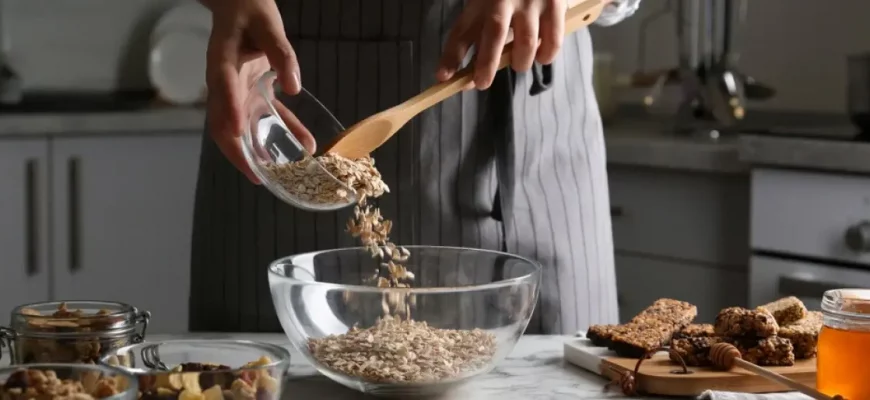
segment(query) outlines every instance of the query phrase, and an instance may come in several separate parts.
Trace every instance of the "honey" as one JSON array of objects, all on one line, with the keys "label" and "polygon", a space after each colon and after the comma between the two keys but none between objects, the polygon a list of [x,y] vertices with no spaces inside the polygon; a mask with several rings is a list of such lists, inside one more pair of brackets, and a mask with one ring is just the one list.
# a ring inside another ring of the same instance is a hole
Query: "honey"
[{"label": "honey", "polygon": [[824,316],[824,326],[819,334],[818,343],[816,388],[821,392],[831,396],[839,395],[847,399],[870,399],[870,337],[870,290],[859,290],[839,289],[826,292],[822,302],[822,308]]},{"label": "honey", "polygon": [[857,331],[824,326],[820,334],[818,345],[817,378],[817,389],[830,396],[838,394],[848,399],[870,399],[870,369],[867,364],[870,360],[870,331]]}]

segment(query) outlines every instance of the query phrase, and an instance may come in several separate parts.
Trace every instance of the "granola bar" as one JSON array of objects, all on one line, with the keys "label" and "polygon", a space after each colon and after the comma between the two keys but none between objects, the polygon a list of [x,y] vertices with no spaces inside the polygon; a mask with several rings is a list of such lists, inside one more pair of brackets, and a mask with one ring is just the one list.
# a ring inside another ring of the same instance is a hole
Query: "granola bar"
[{"label": "granola bar", "polygon": [[795,359],[794,349],[790,340],[782,337],[772,336],[772,337],[753,339],[745,339],[735,340],[734,343],[740,352],[743,359],[751,363],[762,366],[790,366],[794,365]]},{"label": "granola bar", "polygon": [[792,324],[781,327],[778,335],[789,340],[793,343],[795,358],[800,359],[806,359],[814,357],[817,351],[817,346],[819,334],[823,326],[823,317],[821,312],[813,311],[809,311],[806,317]]},{"label": "granola bar", "polygon": [[781,326],[796,322],[807,316],[807,310],[804,304],[797,298],[793,296],[789,296],[758,307],[760,309],[764,309],[773,315],[779,325]]},{"label": "granola bar", "polygon": [[716,318],[714,326],[715,333],[719,336],[734,337],[759,337],[761,338],[775,336],[780,329],[774,317],[768,311],[761,309],[751,310],[738,307],[730,307],[720,311]]},{"label": "granola bar", "polygon": [[675,339],[672,342],[671,347],[672,351],[670,357],[673,362],[679,363],[679,359],[676,359],[675,354],[680,356],[685,363],[690,366],[710,366],[709,355],[710,350],[713,345],[728,340],[724,338],[708,336],[709,337],[690,337]]},{"label": "granola bar", "polygon": [[629,323],[642,324],[649,324],[653,322],[660,322],[681,327],[690,324],[697,315],[697,307],[687,302],[671,299],[663,298],[656,301],[632,319]]},{"label": "granola bar", "polygon": [[678,330],[673,336],[673,340],[688,338],[709,337],[716,336],[714,328],[712,324],[690,324]]},{"label": "granola bar", "polygon": [[625,325],[591,325],[587,331],[586,336],[594,346],[603,347],[608,347],[610,343],[610,339],[615,331],[625,329]]},{"label": "granola bar", "polygon": [[610,344],[608,347],[622,357],[633,358],[640,358],[649,352],[668,344],[677,328],[672,324],[648,324],[644,325],[636,324],[629,324],[625,326],[629,328],[624,331],[614,332],[610,339]]}]

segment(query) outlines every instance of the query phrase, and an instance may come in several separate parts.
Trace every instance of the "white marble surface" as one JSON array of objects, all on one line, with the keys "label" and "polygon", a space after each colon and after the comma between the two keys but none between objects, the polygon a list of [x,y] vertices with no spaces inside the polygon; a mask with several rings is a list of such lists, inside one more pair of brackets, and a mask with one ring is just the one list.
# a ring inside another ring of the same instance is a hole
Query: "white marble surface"
[{"label": "white marble surface", "polygon": [[[563,343],[566,337],[560,336],[540,336],[530,335],[522,338],[514,350],[493,372],[477,378],[456,392],[444,397],[444,400],[472,399],[477,400],[497,399],[502,400],[564,400],[608,399],[612,398],[630,399],[615,391],[605,393],[602,388],[608,381],[562,361]],[[347,400],[372,398],[346,388],[320,375],[292,348],[283,334],[217,334],[149,335],[147,340],[156,341],[168,339],[215,338],[243,339],[261,341],[287,346],[292,351],[290,378],[286,381],[283,399],[316,399]]]}]

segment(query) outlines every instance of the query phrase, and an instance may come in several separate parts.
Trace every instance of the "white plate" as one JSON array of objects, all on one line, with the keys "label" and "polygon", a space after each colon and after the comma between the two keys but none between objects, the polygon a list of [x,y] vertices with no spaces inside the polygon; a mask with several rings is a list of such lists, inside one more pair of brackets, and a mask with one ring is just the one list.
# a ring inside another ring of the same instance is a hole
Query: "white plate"
[{"label": "white plate", "polygon": [[179,105],[190,105],[200,102],[204,97],[206,89],[205,79],[206,59],[206,52],[208,41],[208,33],[200,30],[189,29],[167,31],[152,45],[149,62],[149,76],[152,84],[162,98],[171,103]]},{"label": "white plate", "polygon": [[190,29],[203,30],[210,34],[212,26],[211,14],[210,11],[195,0],[183,0],[176,6],[170,9],[162,15],[153,29],[150,38],[152,47],[167,31],[181,29]]}]

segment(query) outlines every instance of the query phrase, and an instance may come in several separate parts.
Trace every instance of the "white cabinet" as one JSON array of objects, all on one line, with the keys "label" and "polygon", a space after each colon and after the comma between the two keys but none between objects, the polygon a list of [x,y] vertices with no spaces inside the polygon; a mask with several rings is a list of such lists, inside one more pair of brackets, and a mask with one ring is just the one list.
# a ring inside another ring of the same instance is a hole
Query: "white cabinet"
[{"label": "white cabinet", "polygon": [[0,325],[6,325],[9,321],[11,308],[20,304],[46,300],[49,296],[49,279],[48,234],[49,230],[48,209],[49,160],[48,143],[44,140],[5,140],[0,143],[0,216],[0,271]]},{"label": "white cabinet", "polygon": [[86,137],[54,140],[52,144],[53,170],[52,189],[54,194],[53,209],[54,298],[59,299],[101,299],[124,302],[150,311],[159,317],[152,320],[148,331],[158,333],[187,331],[190,269],[190,238],[201,135]]},{"label": "white cabinet", "polygon": [[751,258],[750,269],[750,293],[751,305],[763,304],[787,296],[795,296],[801,299],[810,310],[820,310],[822,297],[825,291],[842,288],[870,288],[870,271],[859,268],[850,268],[827,264],[756,255]]}]

